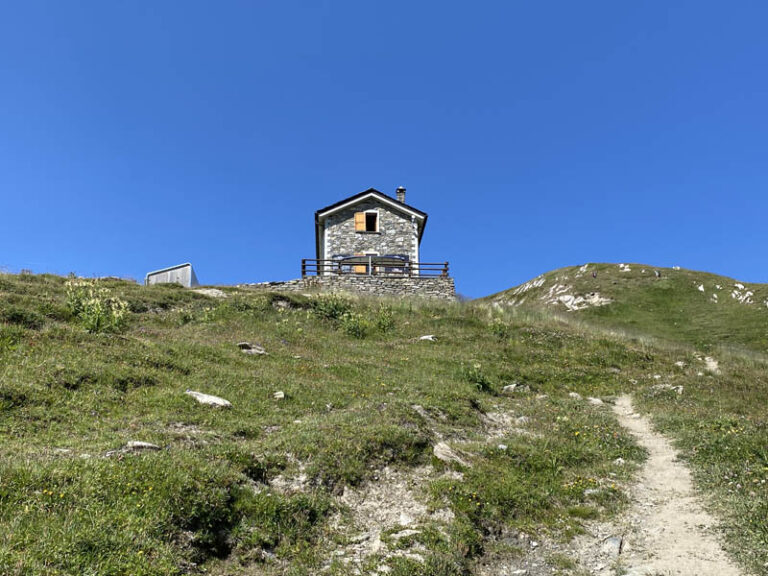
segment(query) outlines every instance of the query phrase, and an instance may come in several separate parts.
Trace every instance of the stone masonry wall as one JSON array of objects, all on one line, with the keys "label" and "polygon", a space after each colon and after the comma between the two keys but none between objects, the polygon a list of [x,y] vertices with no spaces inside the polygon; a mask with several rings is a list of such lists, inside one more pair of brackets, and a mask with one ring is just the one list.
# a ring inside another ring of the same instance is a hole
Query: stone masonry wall
[{"label": "stone masonry wall", "polygon": [[281,292],[341,292],[387,296],[415,296],[451,300],[456,298],[455,293],[454,278],[446,276],[426,277],[411,276],[395,277],[388,277],[360,275],[344,275],[338,276],[310,277],[281,282],[268,282],[242,285],[246,287]]},{"label": "stone masonry wall", "polygon": [[[331,259],[339,255],[349,255],[371,253],[382,255],[406,255],[411,262],[417,259],[418,234],[416,222],[399,212],[376,200],[368,200],[329,216],[326,221],[325,226],[327,240],[324,247],[327,251],[321,258]],[[354,213],[375,209],[378,213],[378,232],[355,232]]]}]

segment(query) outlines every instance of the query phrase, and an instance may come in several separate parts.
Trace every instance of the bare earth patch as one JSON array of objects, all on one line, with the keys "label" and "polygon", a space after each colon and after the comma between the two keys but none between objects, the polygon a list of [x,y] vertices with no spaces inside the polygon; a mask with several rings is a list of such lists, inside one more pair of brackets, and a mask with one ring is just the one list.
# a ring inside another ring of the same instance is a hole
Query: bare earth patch
[{"label": "bare earth patch", "polygon": [[689,470],[677,457],[677,453],[663,436],[653,431],[648,420],[634,412],[631,400],[628,396],[621,396],[613,409],[621,424],[629,430],[650,455],[639,474],[637,483],[630,489],[631,509],[616,521],[591,527],[589,536],[580,537],[575,543],[577,556],[592,575],[606,575],[620,573],[629,576],[674,575],[719,576],[737,576],[742,574],[723,551],[715,531],[715,521],[703,508],[694,491]]},{"label": "bare earth patch", "polygon": [[382,539],[383,532],[390,532],[393,540],[419,533],[419,524],[430,521],[450,522],[453,514],[448,510],[429,511],[420,494],[428,483],[433,471],[431,465],[405,471],[383,468],[375,479],[357,488],[346,487],[339,501],[350,509],[357,534],[350,538],[349,543],[338,549],[333,555],[344,563],[359,567],[368,557],[379,556],[383,567],[385,558],[396,556],[406,557],[423,562],[424,547],[417,545],[407,550],[392,550]]}]

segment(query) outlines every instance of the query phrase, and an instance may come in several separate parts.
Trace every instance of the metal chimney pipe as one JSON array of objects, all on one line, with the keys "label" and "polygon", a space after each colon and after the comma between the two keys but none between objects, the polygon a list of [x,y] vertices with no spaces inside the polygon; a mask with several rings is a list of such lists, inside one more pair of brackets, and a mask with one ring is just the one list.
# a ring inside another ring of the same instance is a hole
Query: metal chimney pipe
[{"label": "metal chimney pipe", "polygon": [[405,203],[405,200],[406,188],[402,186],[399,186],[396,190],[397,200],[402,203]]}]

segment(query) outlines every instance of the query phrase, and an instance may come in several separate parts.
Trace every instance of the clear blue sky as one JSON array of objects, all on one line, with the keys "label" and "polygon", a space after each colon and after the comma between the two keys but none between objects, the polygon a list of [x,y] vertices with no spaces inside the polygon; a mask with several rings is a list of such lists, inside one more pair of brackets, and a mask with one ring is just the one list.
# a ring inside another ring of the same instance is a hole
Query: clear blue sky
[{"label": "clear blue sky", "polygon": [[314,257],[314,210],[371,187],[392,194],[399,184],[408,187],[408,203],[430,214],[422,245],[422,260],[450,262],[460,292],[475,297],[510,287],[552,268],[591,261],[634,262],[708,270],[750,281],[768,281],[768,35],[766,2],[657,1],[641,2],[365,2],[26,1],[0,6],[0,266],[9,270],[142,277],[149,270],[191,260],[202,282],[223,284],[297,278],[302,257]]}]

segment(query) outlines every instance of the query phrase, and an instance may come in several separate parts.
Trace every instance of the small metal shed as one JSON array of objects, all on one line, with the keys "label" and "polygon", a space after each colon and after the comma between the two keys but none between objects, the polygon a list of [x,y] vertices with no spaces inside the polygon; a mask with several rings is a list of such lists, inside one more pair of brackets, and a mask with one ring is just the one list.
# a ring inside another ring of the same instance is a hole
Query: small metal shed
[{"label": "small metal shed", "polygon": [[191,263],[185,263],[147,273],[145,279],[145,286],[166,283],[176,283],[188,288],[199,285],[199,284]]}]

